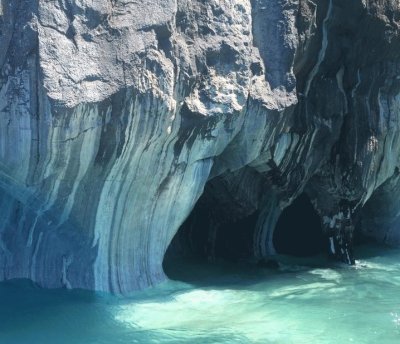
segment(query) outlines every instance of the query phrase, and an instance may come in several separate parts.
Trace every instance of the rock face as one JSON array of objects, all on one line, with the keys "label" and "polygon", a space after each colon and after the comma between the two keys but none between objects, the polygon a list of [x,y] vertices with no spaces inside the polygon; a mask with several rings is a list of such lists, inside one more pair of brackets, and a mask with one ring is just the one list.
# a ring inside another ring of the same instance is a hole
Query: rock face
[{"label": "rock face", "polygon": [[400,187],[400,4],[394,0],[140,0],[1,0],[0,8],[0,279],[28,278],[45,287],[85,288],[124,294],[157,283],[165,278],[162,268],[164,254],[178,229],[192,211],[201,195],[214,206],[207,214],[209,239],[222,228],[228,237],[230,225],[252,217],[245,227],[251,254],[262,258],[274,253],[273,232],[281,211],[302,193],[306,193],[320,216],[323,230],[331,242],[331,253],[351,264],[354,260],[351,249],[355,223],[363,233],[387,243],[400,244],[400,204],[397,191]]}]

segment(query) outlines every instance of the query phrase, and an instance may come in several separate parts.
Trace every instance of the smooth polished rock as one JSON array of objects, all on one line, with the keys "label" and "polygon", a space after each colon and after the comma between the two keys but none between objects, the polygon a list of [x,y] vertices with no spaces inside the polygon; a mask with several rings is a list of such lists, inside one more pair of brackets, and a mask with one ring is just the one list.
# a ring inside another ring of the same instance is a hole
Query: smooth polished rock
[{"label": "smooth polished rock", "polygon": [[[343,235],[341,225],[330,225],[345,202],[354,223],[371,196],[393,176],[399,164],[400,45],[398,27],[400,8],[397,1],[348,0],[206,0],[148,0],[144,1],[124,0],[2,0],[0,12],[0,279],[28,278],[45,287],[83,288],[124,294],[165,280],[162,264],[165,252],[178,229],[189,215],[207,184],[219,181],[226,187],[227,195],[216,195],[225,206],[224,213],[245,217],[257,210],[259,217],[254,227],[253,252],[260,259],[273,253],[272,234],[280,212],[304,191],[308,194],[321,218],[326,232],[334,230],[338,249],[351,244],[351,236]],[[383,225],[379,238],[390,230],[391,238],[400,237],[400,230]],[[397,222],[397,212],[390,212],[393,222]],[[366,234],[372,221],[364,221]]]}]

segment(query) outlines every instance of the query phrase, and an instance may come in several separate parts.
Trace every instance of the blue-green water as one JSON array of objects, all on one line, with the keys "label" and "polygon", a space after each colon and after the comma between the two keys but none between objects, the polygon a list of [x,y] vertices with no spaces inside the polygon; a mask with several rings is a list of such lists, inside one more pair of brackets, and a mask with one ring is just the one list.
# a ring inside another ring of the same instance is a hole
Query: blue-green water
[{"label": "blue-green water", "polygon": [[400,250],[364,249],[356,267],[334,266],[319,258],[299,263],[283,258],[281,268],[275,271],[247,267],[190,265],[185,267],[177,266],[173,275],[181,268],[186,268],[180,275],[186,282],[169,281],[156,288],[136,294],[129,298],[120,298],[79,291],[43,290],[25,281],[0,283],[0,343],[52,344],[71,343],[145,343],[280,343],[285,344],[298,343],[400,343]]}]

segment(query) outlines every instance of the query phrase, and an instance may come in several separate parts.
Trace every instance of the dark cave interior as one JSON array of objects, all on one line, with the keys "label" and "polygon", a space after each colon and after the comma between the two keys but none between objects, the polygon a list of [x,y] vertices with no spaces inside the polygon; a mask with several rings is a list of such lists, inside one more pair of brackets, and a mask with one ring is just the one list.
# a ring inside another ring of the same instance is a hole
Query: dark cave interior
[{"label": "dark cave interior", "polygon": [[273,237],[273,244],[277,253],[301,257],[309,257],[323,252],[327,252],[328,242],[327,237],[323,234],[320,217],[315,210],[310,200],[307,195],[303,193],[289,206],[283,211],[276,225]]},{"label": "dark cave interior", "polygon": [[251,214],[239,217],[238,214],[229,214],[225,212],[209,198],[209,195],[204,195],[200,199],[194,209],[178,231],[170,245],[166,253],[166,257],[185,257],[201,259],[208,261],[213,261],[221,259],[232,261],[248,258],[252,254],[253,231],[256,225],[258,218],[259,212],[255,211]]},{"label": "dark cave interior", "polygon": [[[171,243],[165,255],[164,262],[164,269],[167,274],[171,267],[185,261],[193,261],[207,263],[213,263],[223,261],[233,263],[254,261],[254,234],[260,211],[248,209],[242,213],[230,203],[229,197],[221,196],[221,189],[209,184],[189,216],[180,228]],[[328,240],[322,231],[321,221],[310,200],[306,194],[302,194],[289,206],[283,210],[276,225],[273,237],[273,244],[277,253],[297,257],[309,257],[328,251]]]}]

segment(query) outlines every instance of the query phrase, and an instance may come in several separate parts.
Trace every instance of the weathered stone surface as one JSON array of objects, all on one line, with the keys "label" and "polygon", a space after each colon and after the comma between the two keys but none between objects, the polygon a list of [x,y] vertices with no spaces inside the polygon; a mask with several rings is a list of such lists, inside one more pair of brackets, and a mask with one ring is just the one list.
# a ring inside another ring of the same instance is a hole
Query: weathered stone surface
[{"label": "weathered stone surface", "polygon": [[[256,214],[250,237],[250,251],[259,258],[273,253],[272,232],[281,210],[303,192],[307,193],[321,217],[325,232],[333,239],[337,257],[351,263],[350,251],[354,222],[361,217],[362,231],[390,243],[399,243],[397,198],[400,139],[399,131],[400,79],[399,3],[393,0],[252,0],[141,0],[1,0],[0,18],[0,279],[29,278],[45,287],[82,288],[124,293],[163,281],[162,261],[168,246],[180,226],[188,216],[208,183],[209,196],[225,210],[216,214],[218,227],[209,226],[210,234],[224,223]],[[381,221],[376,215],[389,201],[391,209]]]}]

